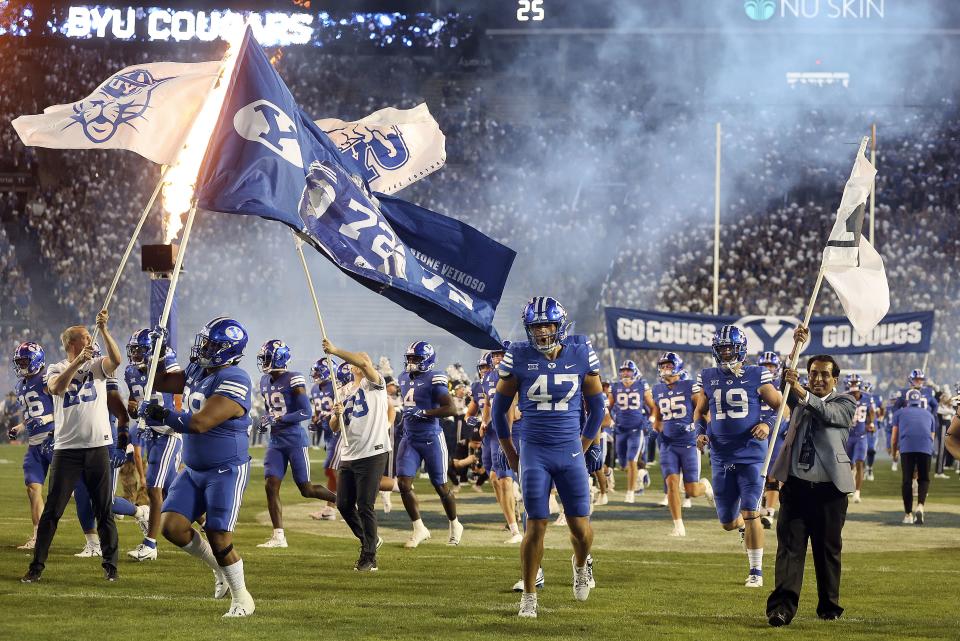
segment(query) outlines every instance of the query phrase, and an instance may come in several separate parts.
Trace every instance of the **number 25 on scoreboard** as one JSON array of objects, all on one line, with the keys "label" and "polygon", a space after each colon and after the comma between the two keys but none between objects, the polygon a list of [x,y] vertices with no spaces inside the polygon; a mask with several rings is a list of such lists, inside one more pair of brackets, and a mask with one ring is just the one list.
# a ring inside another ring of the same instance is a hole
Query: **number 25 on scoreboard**
[{"label": "number 25 on scoreboard", "polygon": [[518,7],[516,16],[518,21],[543,21],[545,15],[543,7],[543,0],[518,0]]}]

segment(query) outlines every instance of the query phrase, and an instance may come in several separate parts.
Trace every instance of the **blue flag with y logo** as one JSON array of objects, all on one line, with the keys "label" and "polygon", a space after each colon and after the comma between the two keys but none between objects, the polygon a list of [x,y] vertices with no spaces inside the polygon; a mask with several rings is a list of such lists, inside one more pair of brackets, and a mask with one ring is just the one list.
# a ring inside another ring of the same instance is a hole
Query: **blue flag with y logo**
[{"label": "blue flag with y logo", "polygon": [[364,178],[344,165],[338,148],[300,108],[248,29],[217,125],[212,136],[195,192],[200,209],[268,218],[287,224],[351,278],[478,348],[496,348],[501,340],[491,324],[516,253],[466,224],[405,201],[371,191]]}]

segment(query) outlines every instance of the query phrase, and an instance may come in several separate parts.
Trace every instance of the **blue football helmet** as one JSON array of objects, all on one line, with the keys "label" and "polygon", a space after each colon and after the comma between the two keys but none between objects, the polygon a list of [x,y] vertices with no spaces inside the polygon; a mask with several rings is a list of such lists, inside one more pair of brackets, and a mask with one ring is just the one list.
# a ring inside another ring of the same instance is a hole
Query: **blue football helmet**
[{"label": "blue football helmet", "polygon": [[17,376],[24,378],[38,374],[45,364],[45,355],[42,346],[37,343],[28,341],[20,344],[16,350],[12,359]]},{"label": "blue football helmet", "polygon": [[[621,364],[618,371],[621,379],[630,378],[628,379],[636,380],[639,376],[639,370],[636,364],[633,360],[624,360]],[[626,376],[623,372],[629,372]]]},{"label": "blue football helmet", "polygon": [[854,373],[849,375],[845,378],[845,387],[847,391],[862,391],[863,381],[862,377],[858,374]]},{"label": "blue football helmet", "polygon": [[[681,376],[681,380],[687,380],[682,378],[684,362],[682,358],[675,352],[666,352],[661,354],[657,362],[658,370],[658,375],[662,380],[666,376],[674,375]],[[664,374],[663,369],[666,364],[672,365],[672,369],[668,374]]]},{"label": "blue football helmet", "polygon": [[[565,309],[557,300],[551,297],[536,297],[531,299],[524,308],[521,319],[525,329],[528,340],[533,347],[542,353],[546,353],[551,351],[561,344],[570,329]],[[548,324],[552,324],[557,327],[553,334],[543,335],[539,340],[533,331],[534,327]]]},{"label": "blue football helmet", "polygon": [[196,336],[191,352],[191,359],[204,368],[210,368],[237,364],[241,359],[248,340],[248,334],[238,321],[227,317],[217,317],[207,323]]},{"label": "blue football helmet", "polygon": [[266,373],[285,370],[291,356],[290,348],[282,341],[278,339],[272,339],[265,342],[260,349],[257,358],[258,365],[261,372]]},{"label": "blue football helmet", "polygon": [[687,370],[683,369],[685,370],[681,370],[679,374],[679,378],[681,381],[685,381],[690,380],[690,375]]},{"label": "blue football helmet", "polygon": [[349,363],[344,362],[336,367],[336,375],[338,383],[342,386],[348,385],[354,381],[354,376],[350,368]]},{"label": "blue football helmet", "polygon": [[434,369],[436,362],[436,354],[435,350],[431,344],[425,341],[419,341],[411,344],[405,352],[406,370],[410,373],[424,373]]},{"label": "blue football helmet", "polygon": [[920,379],[921,381],[925,380],[925,375],[922,369],[913,369],[908,380],[908,384],[913,385],[913,381],[916,379]]},{"label": "blue football helmet", "polygon": [[329,381],[331,377],[331,372],[326,358],[321,358],[314,364],[311,370],[312,377],[317,379],[321,382]]},{"label": "blue football helmet", "polygon": [[862,385],[861,386],[862,390],[867,393],[871,392],[873,388],[873,384],[871,382],[867,381],[863,381]]},{"label": "blue football helmet", "polygon": [[126,345],[127,356],[130,364],[142,370],[148,366],[148,362],[153,352],[154,339],[151,335],[152,333],[149,328],[144,328],[136,331],[132,334]]},{"label": "blue football helmet", "polygon": [[909,390],[906,394],[906,405],[909,406],[922,407],[924,401],[923,396],[919,390],[912,389],[914,390]]},{"label": "blue football helmet", "polygon": [[476,364],[477,374],[482,377],[483,373],[482,370],[485,368],[490,369],[489,360],[491,356],[491,352],[486,352],[481,355]]},{"label": "blue football helmet", "polygon": [[[718,367],[724,371],[731,371],[735,366],[744,362],[747,355],[747,339],[743,330],[734,325],[725,325],[715,333],[712,342],[712,350]],[[723,357],[725,351],[727,358]]]},{"label": "blue football helmet", "polygon": [[775,367],[777,372],[779,372],[782,364],[780,357],[776,352],[770,351],[764,351],[757,357],[757,365],[767,367],[771,366]]}]

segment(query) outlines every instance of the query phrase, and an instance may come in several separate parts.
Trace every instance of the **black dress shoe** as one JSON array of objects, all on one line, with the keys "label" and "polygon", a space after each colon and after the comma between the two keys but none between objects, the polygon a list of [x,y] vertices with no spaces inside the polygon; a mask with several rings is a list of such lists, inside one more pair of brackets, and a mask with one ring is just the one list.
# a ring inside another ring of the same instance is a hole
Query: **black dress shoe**
[{"label": "black dress shoe", "polygon": [[779,627],[787,625],[790,623],[785,613],[781,611],[775,611],[768,614],[768,622],[770,626],[775,627]]},{"label": "black dress shoe", "polygon": [[837,612],[831,612],[833,613],[818,614],[818,616],[821,620],[830,621],[836,620],[841,618],[841,613]]},{"label": "black dress shoe", "polygon": [[104,576],[105,580],[112,582],[118,581],[119,579],[117,568],[111,565],[106,565],[108,566],[104,566]]},{"label": "black dress shoe", "polygon": [[35,583],[40,581],[41,576],[41,572],[31,569],[20,579],[20,583]]}]

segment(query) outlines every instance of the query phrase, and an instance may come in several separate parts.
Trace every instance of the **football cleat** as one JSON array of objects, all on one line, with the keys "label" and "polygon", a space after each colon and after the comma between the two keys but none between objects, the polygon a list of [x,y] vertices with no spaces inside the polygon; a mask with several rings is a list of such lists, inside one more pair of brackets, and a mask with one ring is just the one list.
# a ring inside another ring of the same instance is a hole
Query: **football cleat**
[{"label": "football cleat", "polygon": [[914,524],[919,525],[924,525],[924,511],[922,505],[918,505],[913,514],[914,520]]},{"label": "football cleat", "polygon": [[670,537],[685,537],[686,535],[684,526],[675,526],[673,530],[669,534]]},{"label": "football cleat", "polygon": [[74,556],[80,558],[102,557],[102,553],[101,548],[99,544],[93,545],[88,543],[80,552],[75,554]]},{"label": "football cleat", "polygon": [[704,486],[705,494],[706,499],[711,506],[715,506],[715,495],[713,487],[710,481],[706,478],[701,478],[700,481]]},{"label": "football cleat", "polygon": [[431,538],[430,531],[425,527],[418,529],[414,529],[406,543],[404,545],[405,548],[416,548],[422,542]]},{"label": "football cleat", "polygon": [[747,588],[759,588],[763,586],[763,578],[761,570],[751,569],[749,574],[744,584]]},{"label": "football cleat", "polygon": [[456,546],[460,544],[464,528],[462,524],[457,520],[450,522],[449,529],[449,536],[447,544],[449,546]]},{"label": "football cleat", "polygon": [[608,493],[600,493],[597,500],[596,505],[601,506],[607,505],[609,502],[609,497]]},{"label": "football cleat", "polygon": [[860,492],[859,490],[855,490],[852,497],[852,502],[855,503],[861,503],[862,498],[861,500]]},{"label": "football cleat", "polygon": [[510,545],[514,544],[518,544],[522,542],[523,538],[523,533],[517,532],[504,541],[504,544]]},{"label": "football cleat", "polygon": [[588,554],[587,559],[586,565],[589,578],[589,587],[593,590],[596,586],[596,584],[593,572],[593,562],[592,555]]},{"label": "football cleat", "polygon": [[255,604],[251,594],[245,590],[238,595],[234,595],[230,609],[223,616],[223,618],[237,618],[251,616],[255,610]]},{"label": "football cleat", "polygon": [[141,542],[135,549],[128,552],[128,556],[139,562],[149,560],[156,560],[158,555],[156,547],[151,547]]},{"label": "football cleat", "polygon": [[631,504],[635,503],[635,494],[633,490],[629,490],[625,492],[624,499],[624,503]]},{"label": "football cleat", "polygon": [[689,497],[685,497],[682,502],[681,506],[683,507],[681,508],[691,508],[692,506],[692,502],[690,498]]},{"label": "football cleat", "polygon": [[[535,582],[535,586],[537,590],[543,589],[545,585],[545,576],[542,568],[538,568]],[[512,589],[515,592],[522,592],[524,588],[523,581],[522,579],[515,583]]]},{"label": "football cleat", "polygon": [[287,548],[288,546],[285,536],[279,536],[275,534],[265,542],[256,546],[259,548]]},{"label": "football cleat", "polygon": [[574,598],[578,601],[587,601],[590,591],[590,583],[591,577],[588,568],[587,562],[581,567],[577,567],[575,555],[571,557],[573,573],[573,592]]},{"label": "football cleat", "polygon": [[760,518],[761,523],[763,528],[768,530],[772,528],[773,520],[771,516],[767,514],[763,514]]},{"label": "football cleat", "polygon": [[537,593],[522,593],[518,616],[522,618],[537,618]]}]

